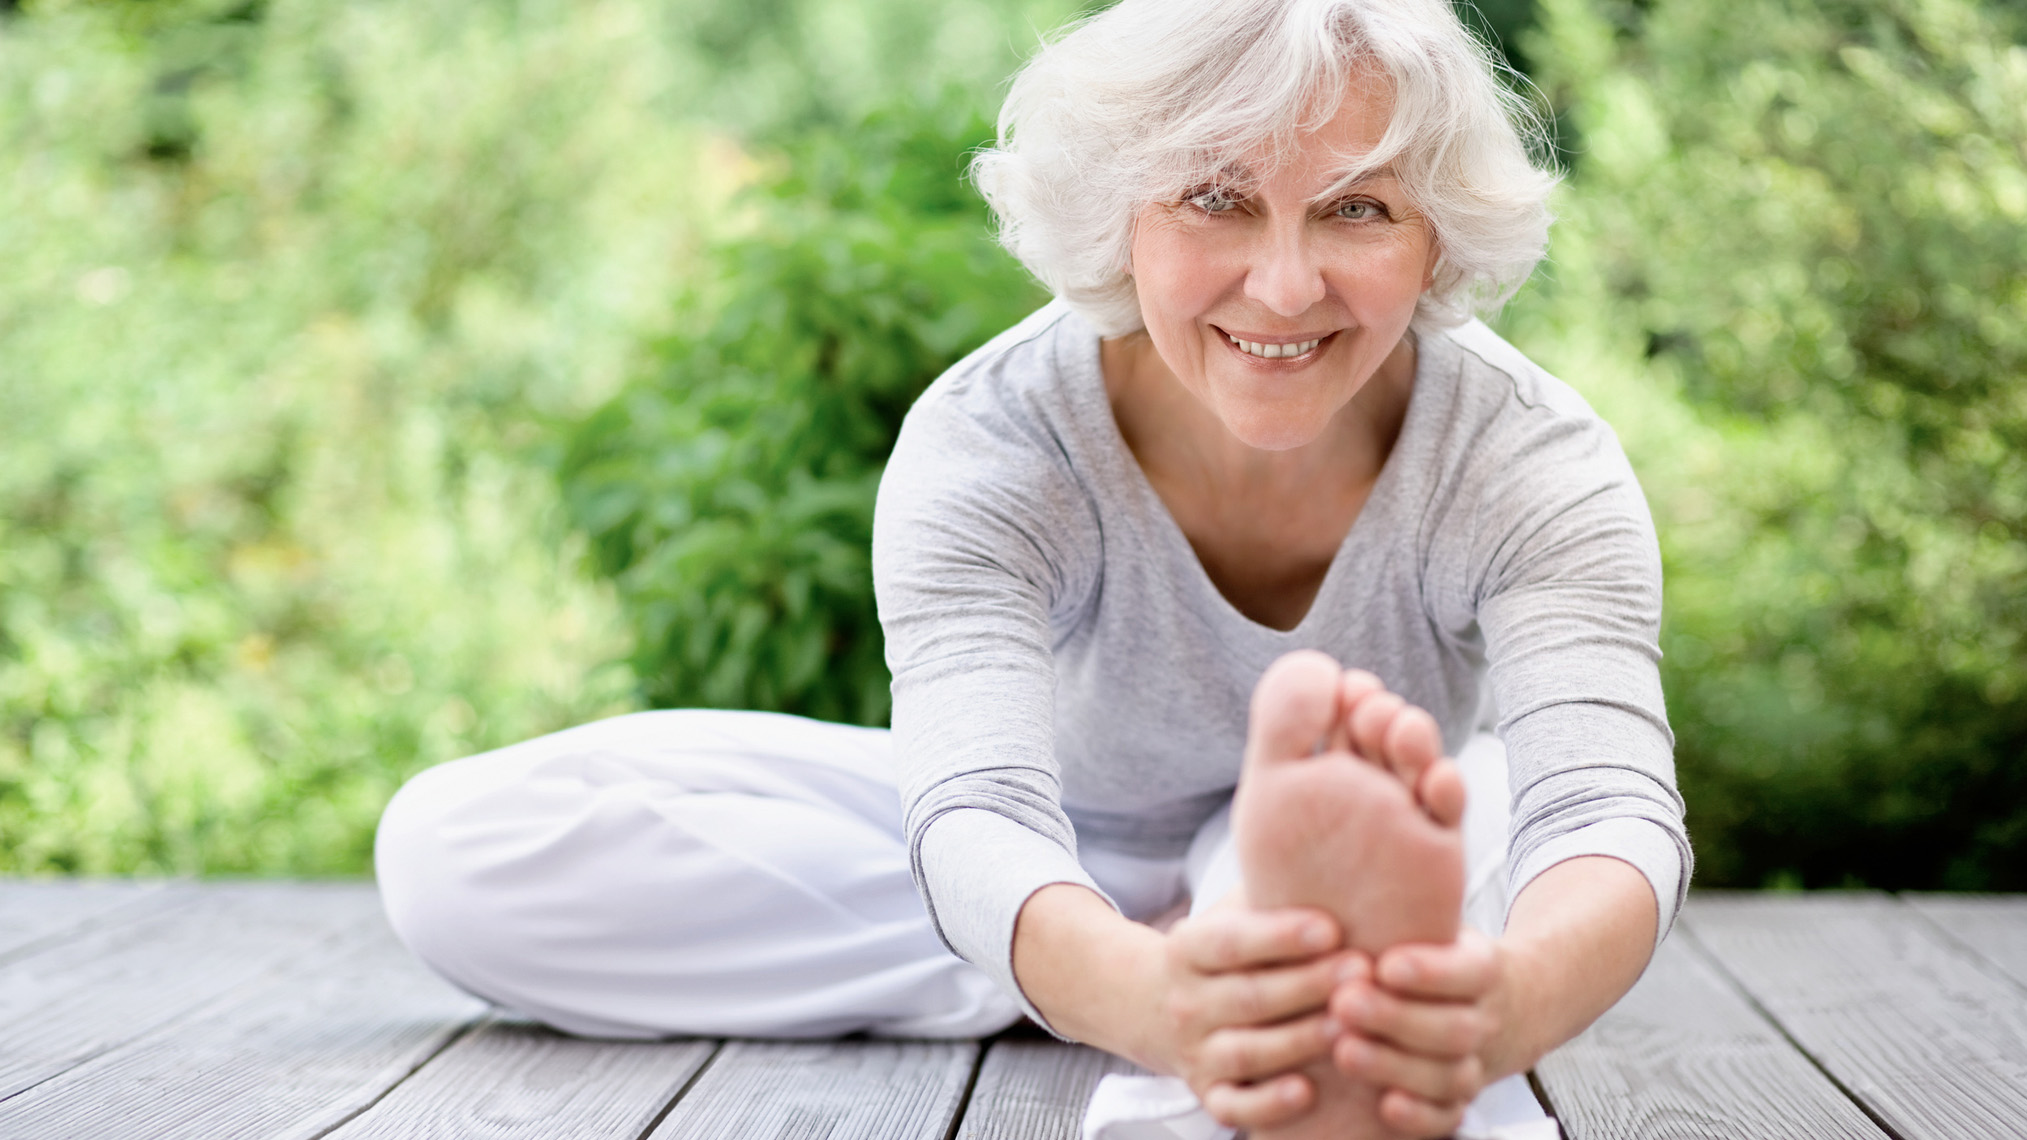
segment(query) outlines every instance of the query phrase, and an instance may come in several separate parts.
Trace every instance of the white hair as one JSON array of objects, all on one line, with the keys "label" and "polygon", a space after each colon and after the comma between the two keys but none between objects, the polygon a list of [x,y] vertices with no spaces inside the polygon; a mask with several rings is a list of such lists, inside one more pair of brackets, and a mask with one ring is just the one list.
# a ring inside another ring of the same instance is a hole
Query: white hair
[{"label": "white hair", "polygon": [[1441,259],[1414,316],[1416,327],[1451,326],[1498,307],[1525,281],[1544,253],[1550,216],[1545,201],[1558,178],[1530,161],[1530,144],[1541,150],[1543,127],[1528,102],[1501,83],[1491,52],[1465,29],[1447,0],[1124,0],[1048,41],[1016,76],[1000,113],[998,143],[974,156],[971,175],[999,219],[999,239],[1043,284],[1111,336],[1143,326],[1128,267],[1133,219],[1148,203],[1171,200],[1221,175],[1244,154],[1286,155],[1300,135],[1328,121],[1359,68],[1372,67],[1390,82],[1392,118],[1379,144],[1356,160],[1345,181],[1388,164],[1435,232]]}]

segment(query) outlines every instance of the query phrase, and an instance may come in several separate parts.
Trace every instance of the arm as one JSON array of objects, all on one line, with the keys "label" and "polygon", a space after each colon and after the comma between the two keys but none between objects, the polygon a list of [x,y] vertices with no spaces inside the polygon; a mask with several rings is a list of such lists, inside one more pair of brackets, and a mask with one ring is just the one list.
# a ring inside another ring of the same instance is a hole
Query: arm
[{"label": "arm", "polygon": [[1504,935],[1496,940],[1471,932],[1450,947],[1396,947],[1380,957],[1377,985],[1343,987],[1331,1006],[1348,1031],[1335,1049],[1340,1069],[1391,1087],[1382,1106],[1392,1124],[1414,1135],[1441,1135],[1486,1081],[1523,1070],[1589,1024],[1631,987],[1674,919],[1690,869],[1658,669],[1662,569],[1653,527],[1637,482],[1611,434],[1581,409],[1540,398],[1485,435],[1431,533],[1431,602],[1438,624],[1482,637],[1513,789],[1508,878],[1515,890]]},{"label": "arm", "polygon": [[1053,737],[1055,626],[1077,613],[1099,578],[1100,539],[1093,505],[1039,425],[983,388],[939,384],[910,414],[881,485],[874,526],[874,578],[894,686],[893,734],[911,862],[935,928],[953,950],[982,969],[1050,1030],[1135,1058],[1154,1070],[1185,1076],[1217,1117],[1238,1125],[1272,1124],[1305,1110],[1313,1091],[1306,1076],[1265,1079],[1328,1058],[1324,1008],[1340,962],[1315,960],[1336,946],[1335,925],[1322,915],[1203,916],[1164,934],[1122,917],[1075,859],[1075,833],[1063,810]]},{"label": "arm", "polygon": [[1357,982],[1340,987],[1331,1000],[1331,1013],[1348,1031],[1336,1047],[1336,1062],[1347,1074],[1390,1087],[1381,1108],[1389,1123],[1412,1135],[1439,1136],[1454,1128],[1463,1108],[1485,1083],[1532,1068],[1544,1054],[1580,1033],[1630,989],[1651,957],[1659,907],[1646,877],[1631,865],[1606,856],[1583,856],[1554,865],[1529,883],[1512,907],[1506,933],[1496,941],[1471,932],[1451,946],[1399,946],[1379,956],[1375,983]]},{"label": "arm", "polygon": [[[1605,856],[1583,856],[1555,865],[1533,880],[1514,902],[1505,934],[1495,944],[1500,965],[1490,1007],[1495,1013],[1480,1049],[1488,1080],[1528,1070],[1549,1051],[1576,1036],[1618,1001],[1636,982],[1651,958],[1659,916],[1655,896],[1645,876],[1627,863]],[[1405,953],[1396,961],[1382,962],[1382,974],[1418,968]],[[1388,981],[1412,993],[1412,977],[1392,977]]]}]

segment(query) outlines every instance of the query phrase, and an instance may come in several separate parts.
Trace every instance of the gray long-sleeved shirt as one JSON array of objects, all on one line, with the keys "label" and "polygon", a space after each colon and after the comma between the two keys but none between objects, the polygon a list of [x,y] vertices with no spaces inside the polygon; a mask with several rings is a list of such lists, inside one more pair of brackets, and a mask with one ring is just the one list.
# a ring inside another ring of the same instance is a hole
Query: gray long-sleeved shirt
[{"label": "gray long-sleeved shirt", "polygon": [[1119,435],[1102,377],[1097,332],[1060,302],[1050,304],[951,368],[911,409],[880,487],[873,542],[875,587],[894,681],[893,729],[913,872],[944,941],[1027,1005],[1011,973],[1011,940],[1020,906],[1041,886],[1064,881],[1098,888],[1076,859],[1080,843],[1149,857],[1181,856],[1198,827],[1232,795],[1240,769],[1251,689],[1271,660],[1310,647],[1377,674],[1392,690],[1435,715],[1452,752],[1480,725],[1494,724],[1507,749],[1512,800],[1508,898],[1550,865],[1583,854],[1613,855],[1640,869],[1654,888],[1665,934],[1686,891],[1690,859],[1657,666],[1662,575],[1645,498],[1613,433],[1579,397],[1479,323],[1420,337],[1412,398],[1397,443],[1302,622],[1285,633],[1245,618],[1219,592]]}]

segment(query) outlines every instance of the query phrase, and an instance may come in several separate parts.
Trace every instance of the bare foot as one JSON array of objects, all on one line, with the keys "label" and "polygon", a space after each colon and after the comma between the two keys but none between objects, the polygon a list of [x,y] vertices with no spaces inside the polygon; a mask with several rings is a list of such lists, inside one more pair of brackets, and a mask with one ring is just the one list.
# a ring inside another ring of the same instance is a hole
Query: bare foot
[{"label": "bare foot", "polygon": [[[1450,942],[1457,936],[1465,878],[1460,822],[1464,796],[1461,776],[1441,755],[1440,735],[1432,718],[1381,689],[1371,674],[1347,673],[1321,652],[1305,651],[1283,656],[1263,675],[1254,694],[1247,752],[1231,818],[1248,903],[1257,907],[1315,906],[1337,917],[1350,947],[1373,955],[1400,942]],[[1377,1116],[1378,1089],[1350,1081],[1324,1060],[1306,1071],[1318,1088],[1317,1108],[1290,1126],[1251,1133],[1258,1140],[1347,1139],[1392,1136]]]}]

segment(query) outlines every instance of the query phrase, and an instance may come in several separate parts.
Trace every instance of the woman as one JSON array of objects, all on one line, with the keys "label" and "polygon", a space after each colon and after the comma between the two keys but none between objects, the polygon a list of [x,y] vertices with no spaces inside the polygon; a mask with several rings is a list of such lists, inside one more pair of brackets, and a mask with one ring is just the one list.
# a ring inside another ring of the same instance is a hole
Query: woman
[{"label": "woman", "polygon": [[1543,249],[1549,176],[1533,168],[1487,59],[1442,0],[1126,0],[1048,44],[1013,83],[995,147],[974,168],[1011,247],[1058,299],[953,368],[912,409],[879,492],[873,567],[895,688],[892,734],[754,713],[668,712],[617,718],[423,772],[388,807],[376,857],[391,920],[412,949],[460,986],[573,1032],[600,1035],[980,1035],[1027,1014],[1052,1030],[1181,1077],[1215,1119],[1263,1135],[1445,1135],[1488,1082],[1521,1072],[1629,989],[1678,910],[1689,864],[1657,671],[1660,571],[1647,507],[1611,432],[1570,392],[1470,318],[1524,281]]}]

